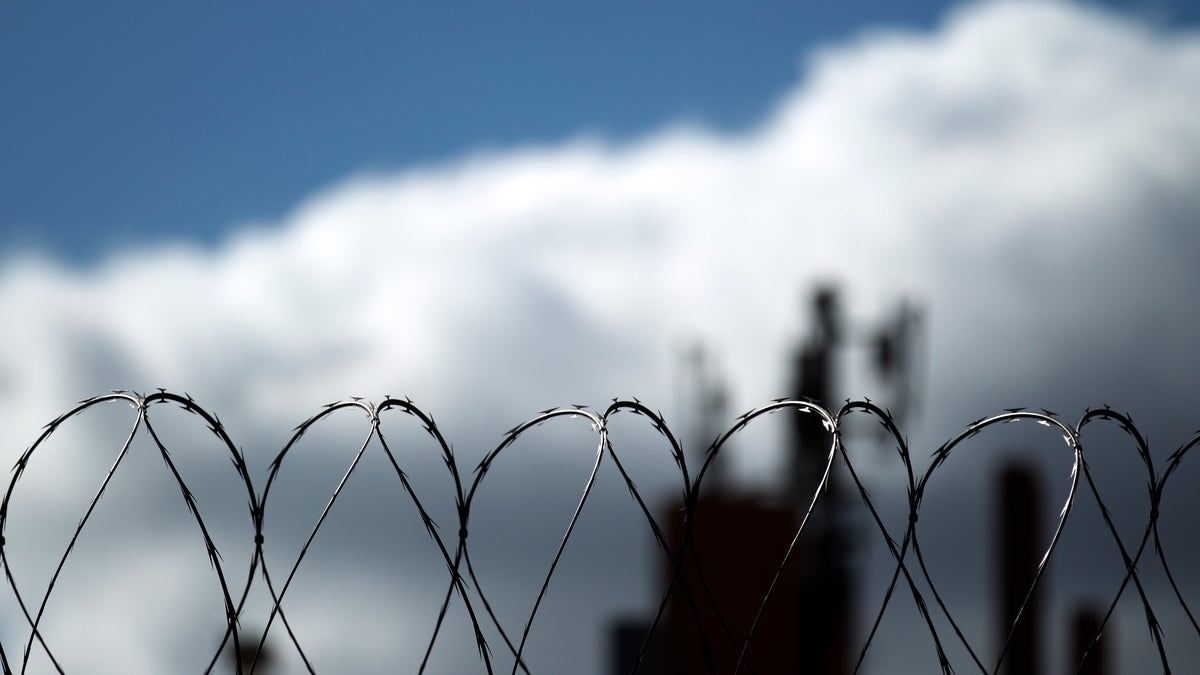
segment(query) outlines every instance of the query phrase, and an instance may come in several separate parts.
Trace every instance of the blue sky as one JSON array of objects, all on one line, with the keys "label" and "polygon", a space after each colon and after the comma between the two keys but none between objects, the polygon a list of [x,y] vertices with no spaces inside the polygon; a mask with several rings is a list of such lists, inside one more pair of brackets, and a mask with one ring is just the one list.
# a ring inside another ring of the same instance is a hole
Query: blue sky
[{"label": "blue sky", "polygon": [[[730,131],[758,123],[802,72],[802,57],[815,46],[837,43],[876,26],[928,28],[954,3],[926,0],[902,3],[757,3],[749,8],[722,3],[467,3],[451,8],[423,3],[351,3],[332,10],[323,2],[289,3],[286,9],[259,3],[11,3],[0,10],[0,87],[6,101],[0,115],[0,251],[34,248],[75,261],[89,261],[121,247],[175,238],[210,243],[247,221],[275,220],[313,193],[356,173],[437,162],[482,149],[555,142],[587,132],[613,139],[636,137],[683,119]],[[1192,24],[1200,12],[1188,2],[1107,3],[1167,24]]]}]

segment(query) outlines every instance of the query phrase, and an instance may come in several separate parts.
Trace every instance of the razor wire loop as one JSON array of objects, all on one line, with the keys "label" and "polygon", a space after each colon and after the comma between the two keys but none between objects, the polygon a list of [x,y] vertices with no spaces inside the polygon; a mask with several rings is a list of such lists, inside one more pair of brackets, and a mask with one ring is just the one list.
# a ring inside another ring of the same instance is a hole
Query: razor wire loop
[{"label": "razor wire loop", "polygon": [[[657,545],[670,562],[671,572],[666,588],[657,606],[655,615],[639,650],[639,654],[632,670],[634,675],[643,661],[665,613],[670,595],[676,583],[680,583],[686,602],[688,602],[699,627],[699,611],[696,606],[687,581],[680,576],[680,566],[683,551],[687,549],[690,535],[690,509],[685,509],[684,533],[680,543],[673,549],[628,472],[622,464],[611,440],[611,436],[606,436],[606,445],[608,453],[636,503],[647,521]],[[666,424],[661,413],[652,410],[639,401],[623,401],[614,398],[602,417],[606,429],[608,420],[621,412],[627,412],[648,418],[654,430],[669,443],[671,455],[680,474],[682,503],[691,504],[693,491],[688,472],[685,453],[681,444]],[[707,643],[702,643],[708,662],[712,662]]]},{"label": "razor wire loop", "polygon": [[[390,409],[396,409],[418,419],[424,428],[437,443],[455,486],[455,505],[461,515],[464,509],[462,486],[452,451],[433,419],[409,401],[388,397],[378,406],[357,398],[328,404],[323,410],[299,425],[288,442],[271,463],[262,499],[263,508],[259,513],[256,538],[256,556],[262,562],[263,578],[273,603],[251,664],[252,672],[260,657],[272,624],[277,616],[283,625],[291,642],[310,673],[315,673],[315,669],[302,647],[282,607],[283,599],[315,538],[360,462],[372,440],[377,440],[406,494],[416,509],[428,534],[435,543],[447,566],[450,582],[420,666],[420,672],[424,672],[437,640],[454,593],[458,593],[464,602],[476,630],[476,638],[485,664],[490,662],[474,611],[459,572],[461,544],[452,559],[435,523],[413,488],[382,431],[380,413]],[[370,428],[341,478],[319,514],[290,569],[282,586],[277,590],[269,572],[262,546],[261,530],[270,491],[288,454],[302,437],[321,420],[341,410],[355,408],[366,413]],[[465,534],[464,527],[459,527],[460,534]]]},{"label": "razor wire loop", "polygon": [[468,529],[470,512],[477,490],[501,452],[515,443],[517,439],[530,429],[556,418],[566,417],[571,418],[583,417],[588,420],[599,435],[595,459],[585,485],[569,522],[557,547],[522,630],[520,642],[515,646],[497,617],[491,605],[484,594],[468,550],[464,545],[463,556],[472,582],[489,617],[514,657],[512,675],[519,670],[529,674],[529,670],[523,659],[524,649],[531,631],[533,623],[567,544],[571,537],[596,480],[607,443],[607,430],[602,417],[580,406],[543,410],[538,416],[510,430],[498,446],[486,455],[476,469],[476,476],[467,494],[461,527],[464,531]]},{"label": "razor wire loop", "polygon": [[[994,673],[999,671],[1010,646],[1014,631],[1043,577],[1045,570],[1058,543],[1075,500],[1082,456],[1077,432],[1049,414],[1014,409],[1001,414],[976,420],[957,436],[935,450],[933,461],[917,485],[912,505],[914,515],[920,507],[925,490],[930,480],[939,468],[945,463],[956,446],[987,428],[998,424],[1031,420],[1048,427],[1056,427],[1063,435],[1063,439],[1071,449],[1073,457],[1070,485],[1067,496],[1059,515],[1049,545],[1039,560],[1033,581],[1024,598],[1010,627],[993,669],[988,669],[965,636],[960,626],[947,607],[930,574],[916,534],[915,517],[911,526],[913,550],[925,581],[942,613],[950,624],[955,634],[981,673]],[[943,661],[942,666],[944,671],[950,670],[950,663]]]},{"label": "razor wire loop", "polygon": [[[1135,449],[1147,472],[1147,482],[1150,504],[1147,522],[1134,556],[1131,558],[1124,542],[1112,520],[1110,512],[1100,494],[1080,445],[1080,460],[1084,478],[1099,509],[1107,530],[1117,547],[1127,571],[1101,622],[1101,632],[1107,624],[1132,579],[1143,607],[1148,627],[1158,652],[1164,673],[1170,672],[1162,631],[1136,568],[1145,548],[1157,526],[1159,495],[1162,485],[1156,476],[1153,460],[1146,440],[1132,423],[1132,419],[1108,408],[1086,411],[1075,429],[1075,438],[1078,445],[1084,427],[1094,420],[1112,420],[1135,442]],[[1086,648],[1085,655],[1096,645],[1097,635]],[[1166,568],[1164,559],[1164,568],[1170,581],[1170,571]]]},{"label": "razor wire loop", "polygon": [[1166,559],[1166,554],[1159,535],[1158,526],[1159,506],[1164,488],[1168,480],[1175,472],[1186,455],[1195,447],[1200,444],[1200,433],[1195,437],[1183,445],[1168,458],[1168,465],[1162,476],[1152,491],[1151,504],[1151,527],[1153,531],[1155,553],[1167,577],[1175,597],[1183,609],[1194,629],[1200,634],[1200,627],[1191,609],[1180,590]]},{"label": "razor wire loop", "polygon": [[[27,669],[33,646],[37,642],[57,672],[65,672],[41,633],[40,625],[51,594],[83,530],[127,454],[138,431],[144,426],[154,442],[203,538],[208,558],[216,574],[225,608],[226,626],[222,639],[205,671],[210,673],[226,644],[232,640],[235,651],[241,648],[236,628],[237,618],[246,599],[257,562],[252,560],[247,571],[247,584],[240,599],[235,603],[228,584],[221,557],[191,492],[154,427],[149,412],[150,406],[157,403],[174,403],[187,412],[197,416],[207,423],[209,432],[216,437],[230,454],[234,466],[246,489],[252,513],[259,507],[243,457],[216,417],[199,406],[190,398],[161,390],[148,396],[117,390],[106,394],[86,399],[50,422],[35,441],[20,457],[14,467],[13,475],[0,506],[0,533],[4,532],[8,524],[9,509],[15,488],[38,448],[66,422],[89,409],[109,402],[126,402],[136,411],[135,419],[125,439],[96,492],[89,502],[53,572],[36,610],[32,615],[17,585],[6,548],[0,548],[0,563],[4,568],[5,577],[30,628],[30,635],[23,648],[20,669],[22,673]],[[6,653],[0,645],[0,663],[6,675],[13,672]],[[241,675],[242,669],[239,662],[235,671]]]},{"label": "razor wire loop", "polygon": [[[1128,416],[1107,408],[1087,410],[1072,428],[1051,412],[1014,409],[975,421],[936,450],[926,471],[917,480],[909,446],[890,413],[867,400],[849,401],[834,414],[814,401],[779,399],[744,414],[712,442],[694,479],[690,475],[683,447],[660,414],[639,401],[614,399],[602,413],[575,406],[545,410],[507,432],[497,446],[483,457],[467,490],[452,450],[433,418],[408,400],[387,396],[377,405],[358,398],[334,402],[301,423],[271,463],[259,498],[243,457],[218,419],[187,396],[161,390],[147,396],[121,390],[87,399],[51,421],[18,460],[0,508],[0,565],[30,631],[22,649],[19,672],[26,671],[35,642],[58,672],[65,672],[40,629],[49,598],[84,528],[139,432],[148,434],[169,471],[205,545],[224,602],[226,628],[205,673],[211,672],[229,643],[238,654],[243,646],[237,628],[254,581],[261,575],[271,599],[270,612],[248,671],[255,671],[272,624],[277,618],[309,673],[316,672],[284,610],[285,597],[314,540],[371,443],[376,440],[446,565],[448,583],[418,672],[425,671],[455,596],[462,602],[471,623],[480,659],[487,673],[494,673],[484,622],[494,626],[513,662],[511,674],[532,675],[524,654],[541,605],[594,486],[605,456],[611,459],[672,571],[632,672],[636,672],[662,622],[670,594],[678,588],[699,630],[701,656],[709,672],[717,672],[710,639],[724,640],[739,653],[734,672],[755,672],[747,654],[757,627],[829,482],[834,463],[840,461],[895,564],[878,609],[853,669],[859,672],[902,578],[926,627],[943,673],[955,673],[926,595],[931,595],[939,612],[980,673],[998,673],[1014,633],[1054,554],[1079,493],[1082,478],[1127,569],[1088,648],[1092,648],[1131,583],[1140,601],[1165,674],[1171,672],[1163,631],[1137,568],[1150,542],[1177,601],[1199,636],[1200,626],[1171,570],[1158,528],[1163,492],[1191,450],[1200,444],[1200,432],[1168,457],[1160,477],[1146,441]],[[1035,423],[1059,433],[1071,451],[1072,463],[1069,488],[1052,535],[993,667],[989,669],[967,638],[936,586],[919,541],[919,514],[927,487],[958,445],[993,426],[1012,422]],[[715,600],[693,534],[705,475],[731,439],[759,417],[786,410],[819,416],[831,436],[823,471],[744,639],[738,641]],[[469,519],[476,495],[497,459],[532,428],[562,418],[585,418],[597,436],[592,467],[517,638],[500,622],[478,578],[470,550]],[[137,411],[131,427],[73,533],[35,610],[20,592],[8,555],[12,545],[5,536],[11,500],[36,451],[69,420],[98,405],[122,401]],[[353,409],[365,413],[369,428],[280,584],[274,580],[263,549],[268,496],[291,450],[313,427],[336,412]],[[200,418],[228,452],[245,492],[254,531],[254,550],[240,597],[231,592],[225,569],[200,508],[151,419],[150,406],[169,402]],[[1147,473],[1149,512],[1136,548],[1120,535],[1093,476],[1083,444],[1084,428],[1102,422],[1114,424],[1128,435]],[[682,537],[671,543],[618,454],[608,422],[619,413],[643,417],[667,443],[680,480]],[[383,432],[381,415],[393,409],[416,420],[435,442],[452,481],[457,525],[452,554]],[[886,525],[847,452],[842,420],[852,413],[875,417],[893,442],[905,473],[908,514],[899,544]],[[712,607],[720,633],[711,637],[702,628],[700,602]],[[6,652],[0,644],[0,665],[6,675],[13,672]],[[685,559],[694,566],[697,579],[691,582],[681,570]],[[243,673],[242,663],[236,659],[236,672]]]},{"label": "razor wire loop", "polygon": [[[743,429],[754,419],[785,409],[793,409],[800,413],[818,414],[830,435],[830,443],[820,480],[802,517],[798,529],[788,545],[784,555],[757,610],[746,637],[738,647],[738,656],[734,671],[735,675],[745,667],[749,672],[754,673],[752,665],[747,660],[747,652],[765,610],[787,566],[818,501],[827,488],[837,448],[837,419],[823,408],[803,401],[782,400],[753,410],[740,416],[732,427],[725,432],[709,449],[693,486],[692,495],[699,495],[704,477],[730,438]],[[719,618],[721,613],[714,600],[700,565],[702,557],[696,549],[694,540],[690,542],[699,577],[707,599],[713,606]],[[727,637],[732,640],[732,632],[723,619],[719,621]]]},{"label": "razor wire loop", "polygon": [[854,668],[855,673],[860,671],[896,589],[900,576],[904,577],[917,608],[930,633],[942,672],[947,673],[952,670],[933,619],[904,559],[913,542],[918,518],[916,482],[907,440],[902,435],[890,413],[871,402],[865,401],[848,401],[839,412],[837,418],[837,428],[841,429],[841,420],[850,414],[860,412],[876,417],[886,432],[896,443],[897,455],[905,470],[907,500],[909,509],[906,528],[899,550],[896,544],[847,454],[842,434],[836,435],[837,451],[844,463],[848,474],[872,520],[878,529],[892,558],[896,561],[896,567],[891,576],[882,601],[867,636],[860,649]]}]

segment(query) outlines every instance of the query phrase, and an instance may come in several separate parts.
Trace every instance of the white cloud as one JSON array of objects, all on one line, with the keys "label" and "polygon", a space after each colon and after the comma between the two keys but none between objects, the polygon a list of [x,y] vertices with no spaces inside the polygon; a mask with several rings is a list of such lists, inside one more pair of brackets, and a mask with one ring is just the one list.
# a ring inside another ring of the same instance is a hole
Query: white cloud
[{"label": "white cloud", "polygon": [[[1150,422],[1178,421],[1192,408],[1200,323],[1189,307],[1200,279],[1190,255],[1200,247],[1195,228],[1200,180],[1200,39],[1069,4],[1002,2],[964,7],[932,33],[875,31],[810,58],[801,80],[757,129],[731,136],[693,127],[670,127],[626,145],[585,137],[561,145],[510,149],[392,174],[358,176],[313,197],[280,222],[259,225],[210,250],[153,248],[130,251],[84,273],[47,260],[9,260],[0,272],[0,315],[7,317],[0,354],[0,417],[9,459],[72,400],[112,387],[185,389],[223,417],[262,467],[292,425],[328,400],[351,395],[408,395],[437,415],[471,467],[489,440],[539,407],[635,395],[670,410],[677,347],[697,335],[711,341],[735,384],[735,409],[787,392],[781,365],[800,330],[799,294],[817,279],[842,280],[853,316],[870,319],[903,295],[917,298],[929,311],[929,391],[921,437],[939,442],[963,422],[1004,405],[1062,406],[1067,416],[1108,401],[1136,408]],[[1189,429],[1172,427],[1154,435],[1173,445]]]}]

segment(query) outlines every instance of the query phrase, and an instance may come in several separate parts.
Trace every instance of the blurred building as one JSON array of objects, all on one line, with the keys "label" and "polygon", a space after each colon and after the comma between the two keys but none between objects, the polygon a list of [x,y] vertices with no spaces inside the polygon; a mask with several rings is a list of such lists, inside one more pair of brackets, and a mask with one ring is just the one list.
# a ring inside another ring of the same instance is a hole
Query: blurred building
[{"label": "blurred building", "polygon": [[[787,485],[781,494],[736,492],[722,480],[718,466],[705,477],[692,512],[691,542],[675,578],[673,565],[665,559],[659,574],[667,601],[662,621],[647,645],[649,624],[625,621],[613,628],[612,672],[649,675],[681,675],[706,672],[731,673],[739,666],[746,673],[818,673],[836,675],[851,672],[854,645],[854,572],[850,564],[854,535],[848,524],[840,467],[834,464],[827,489],[785,565],[780,568],[825,470],[833,438],[817,415],[794,412],[788,428]],[[794,359],[790,381],[793,398],[811,399],[832,408],[836,352],[844,337],[835,290],[822,287],[813,297],[813,329]],[[666,536],[676,551],[684,538],[683,503],[669,505]]]},{"label": "blurred building", "polygon": [[1043,628],[1041,589],[1031,592],[1036,578],[1043,539],[1041,535],[1041,493],[1034,472],[1024,465],[1014,464],[1004,468],[997,477],[997,492],[999,499],[996,528],[999,569],[997,606],[999,613],[997,624],[999,643],[1006,651],[1001,671],[1005,675],[1040,675],[1042,668],[1041,639]]},{"label": "blurred building", "polygon": [[246,675],[270,675],[273,671],[274,652],[267,643],[261,646],[252,632],[247,632],[239,636],[239,649],[230,653],[231,672]]},{"label": "blurred building", "polygon": [[[839,461],[831,464],[829,482],[785,566],[780,567],[824,474],[833,438],[816,414],[791,413],[786,439],[787,487],[778,493],[750,492],[728,485],[717,462],[706,473],[692,511],[691,542],[677,570],[664,556],[659,572],[660,593],[667,595],[662,618],[652,633],[649,620],[627,618],[611,626],[610,672],[621,675],[692,675],[698,673],[727,673],[841,675],[852,672],[863,637],[856,634],[857,572],[853,564],[859,533],[850,516],[852,496]],[[999,672],[1026,675],[1043,673],[1043,582],[1030,594],[1045,541],[1039,533],[1043,506],[1035,473],[1019,465],[1009,465],[996,477],[996,632],[1005,654]],[[810,333],[796,351],[790,370],[791,397],[815,401],[836,411],[839,352],[849,341],[834,288],[819,288],[812,297]],[[889,407],[898,419],[912,406],[911,369],[914,334],[920,317],[904,304],[894,320],[866,339],[876,373],[893,388]],[[1106,675],[1111,658],[1111,638],[1100,639],[1103,615],[1081,608],[1072,619],[1065,672]],[[696,382],[701,420],[725,420],[724,392],[702,377]],[[676,500],[663,513],[667,540],[677,551],[685,538],[684,505]],[[703,429],[699,436],[710,439],[723,430],[719,426]]]},{"label": "blurred building", "polygon": [[[997,638],[1004,655],[998,672],[1002,675],[1039,675],[1046,671],[1044,639],[1046,632],[1045,610],[1046,580],[1037,581],[1037,570],[1048,539],[1042,527],[1044,512],[1042,491],[1035,470],[1018,462],[1003,466],[996,478],[995,539],[997,554],[996,621]],[[1068,644],[1064,656],[1066,666],[1062,672],[1078,675],[1107,675],[1111,661],[1112,637],[1104,632],[1103,614],[1094,608],[1080,606],[1075,609],[1068,626]]]}]

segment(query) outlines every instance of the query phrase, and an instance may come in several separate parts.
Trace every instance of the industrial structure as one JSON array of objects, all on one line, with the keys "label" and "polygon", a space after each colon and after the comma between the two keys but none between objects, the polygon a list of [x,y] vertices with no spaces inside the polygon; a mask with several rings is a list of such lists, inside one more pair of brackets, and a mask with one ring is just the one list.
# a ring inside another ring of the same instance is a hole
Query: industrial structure
[{"label": "industrial structure", "polygon": [[[848,493],[840,465],[834,463],[827,487],[782,572],[779,568],[825,471],[833,436],[816,415],[791,412],[786,437],[787,483],[779,494],[732,490],[719,474],[706,478],[691,509],[691,541],[674,580],[674,564],[665,560],[659,573],[664,590],[670,584],[663,621],[647,643],[648,623],[624,620],[613,627],[613,672],[652,675],[681,675],[704,672],[733,672],[741,661],[744,672],[769,673],[817,672],[827,675],[849,674],[854,667],[856,587],[853,561],[857,537],[849,515]],[[820,287],[811,298],[811,330],[794,355],[789,380],[790,396],[835,408],[838,355],[851,344],[834,287]],[[908,399],[910,345],[918,315],[904,304],[896,320],[866,336],[876,372],[899,386],[900,397]],[[677,550],[684,537],[684,521],[668,518],[667,539]],[[701,402],[720,402],[725,399],[719,392],[702,392]],[[716,409],[702,404],[701,419],[710,419]],[[762,602],[777,572],[779,577],[766,605]],[[679,513],[685,505],[672,503],[666,512]],[[742,648],[752,628],[754,633],[743,655]],[[904,408],[906,399],[893,407]]]},{"label": "industrial structure", "polygon": [[[677,570],[665,556],[658,572],[661,592],[666,594],[665,610],[655,630],[644,618],[621,620],[612,626],[610,665],[613,675],[691,675],[697,673],[727,673],[847,675],[854,671],[863,638],[857,632],[858,583],[861,572],[855,565],[861,527],[852,517],[854,499],[840,462],[832,463],[828,482],[783,570],[779,568],[826,469],[833,436],[816,414],[790,413],[786,438],[786,486],[779,492],[737,490],[726,480],[720,467],[706,474],[690,508],[676,500],[665,508],[667,542],[678,552],[684,540],[685,521],[678,514],[690,513],[690,540]],[[1010,464],[997,475],[995,493],[995,626],[998,649],[1004,651],[999,673],[1033,675],[1043,673],[1044,583],[1033,589],[1041,552],[1042,497],[1035,472],[1020,464]],[[810,332],[795,351],[789,375],[790,397],[837,410],[840,354],[851,346],[865,347],[875,372],[894,396],[887,404],[897,418],[913,408],[913,354],[920,317],[907,303],[881,328],[852,335],[842,316],[835,288],[823,286],[812,296]],[[1099,639],[1103,614],[1082,607],[1073,615],[1064,656],[1069,671],[1082,675],[1108,675],[1112,638]],[[695,381],[702,438],[714,437],[726,422],[724,389],[701,375]],[[775,579],[768,602],[762,602]]]}]

